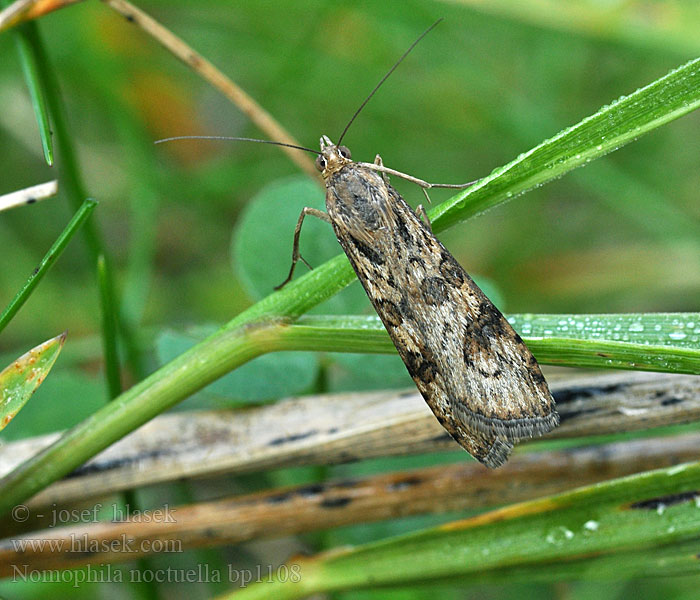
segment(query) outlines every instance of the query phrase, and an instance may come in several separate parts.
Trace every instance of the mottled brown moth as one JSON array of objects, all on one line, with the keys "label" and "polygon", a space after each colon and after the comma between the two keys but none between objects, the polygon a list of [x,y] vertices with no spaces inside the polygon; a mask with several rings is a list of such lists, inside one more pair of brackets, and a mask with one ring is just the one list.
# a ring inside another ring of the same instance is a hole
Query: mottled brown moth
[{"label": "mottled brown moth", "polygon": [[[545,434],[558,425],[559,420],[551,393],[534,357],[517,333],[432,232],[427,216],[421,207],[415,212],[389,183],[387,174],[403,177],[420,185],[424,190],[431,187],[463,187],[467,185],[432,184],[384,167],[378,155],[373,163],[354,163],[348,148],[339,144],[356,116],[384,81],[418,42],[436,23],[419,37],[376,86],[349,122],[336,145],[326,135],[320,139],[320,152],[297,146],[292,146],[318,154],[316,164],[326,185],[326,212],[307,207],[303,209],[295,228],[292,265],[283,286],[291,280],[297,262],[303,259],[299,251],[299,240],[303,219],[310,214],[331,224],[338,240],[420,392],[440,423],[461,446],[487,467],[496,468],[505,463],[516,440]],[[247,140],[286,145],[263,140]]]},{"label": "mottled brown moth", "polygon": [[[392,186],[370,165],[353,162],[347,147],[334,144],[324,135],[316,164],[326,184],[326,213],[306,207],[298,220],[295,233],[292,269],[283,285],[291,279],[294,265],[300,258],[298,243],[303,218],[310,214],[321,218],[331,224],[340,243],[420,392],[441,424],[462,447],[488,467],[496,468],[506,461],[515,441],[546,433],[559,423],[550,391],[535,359],[520,337],[454,258],[433,234],[428,221],[422,221]],[[378,159],[375,166],[383,168]]]}]

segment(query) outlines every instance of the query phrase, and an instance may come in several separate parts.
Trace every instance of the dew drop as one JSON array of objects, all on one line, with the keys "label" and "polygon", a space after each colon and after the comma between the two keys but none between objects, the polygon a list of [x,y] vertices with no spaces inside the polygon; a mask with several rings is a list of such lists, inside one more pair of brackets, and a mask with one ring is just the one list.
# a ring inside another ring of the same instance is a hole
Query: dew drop
[{"label": "dew drop", "polygon": [[584,529],[588,530],[589,531],[597,531],[599,527],[599,523],[598,522],[593,520],[590,520],[583,524]]}]

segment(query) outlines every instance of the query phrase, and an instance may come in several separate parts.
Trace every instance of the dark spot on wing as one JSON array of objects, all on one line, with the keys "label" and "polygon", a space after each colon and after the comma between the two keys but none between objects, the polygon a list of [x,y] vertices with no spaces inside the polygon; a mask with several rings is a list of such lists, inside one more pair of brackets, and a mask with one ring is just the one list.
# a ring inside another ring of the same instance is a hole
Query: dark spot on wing
[{"label": "dark spot on wing", "polygon": [[362,255],[374,265],[379,266],[383,265],[385,261],[383,256],[368,245],[353,236],[349,236],[352,243]]},{"label": "dark spot on wing", "polygon": [[339,488],[344,489],[357,487],[359,482],[356,480],[340,480],[332,483],[332,488]]},{"label": "dark spot on wing", "polygon": [[495,368],[494,370],[490,372],[483,369],[478,370],[482,377],[487,378],[493,377],[494,378],[500,377],[502,375],[502,371],[498,368]]},{"label": "dark spot on wing", "polygon": [[392,301],[384,299],[377,299],[377,310],[383,318],[385,325],[393,327],[397,327],[403,324],[403,317],[397,306]]},{"label": "dark spot on wing", "polygon": [[402,316],[402,318],[406,320],[415,322],[413,315],[413,310],[411,301],[405,295],[402,295],[398,306],[399,312]]},{"label": "dark spot on wing", "polygon": [[353,207],[357,215],[368,229],[375,230],[380,226],[381,219],[376,207],[369,199],[369,188],[366,194],[353,193]]},{"label": "dark spot on wing", "polygon": [[406,224],[404,220],[402,215],[395,211],[394,215],[397,231],[399,236],[406,246],[412,245],[413,240]]},{"label": "dark spot on wing", "polygon": [[457,287],[461,287],[465,280],[465,272],[456,260],[447,252],[443,252],[441,256],[440,271],[445,280],[451,285]]},{"label": "dark spot on wing", "polygon": [[448,287],[444,279],[440,277],[427,277],[422,280],[420,285],[423,298],[428,305],[439,305],[448,301],[449,297],[449,292]]},{"label": "dark spot on wing", "polygon": [[409,351],[402,356],[409,372],[414,379],[418,379],[427,384],[433,381],[437,373],[437,369],[436,365],[427,352],[422,353]]},{"label": "dark spot on wing", "polygon": [[541,386],[546,384],[546,380],[540,371],[539,366],[535,364],[527,371],[533,383],[537,386]]}]

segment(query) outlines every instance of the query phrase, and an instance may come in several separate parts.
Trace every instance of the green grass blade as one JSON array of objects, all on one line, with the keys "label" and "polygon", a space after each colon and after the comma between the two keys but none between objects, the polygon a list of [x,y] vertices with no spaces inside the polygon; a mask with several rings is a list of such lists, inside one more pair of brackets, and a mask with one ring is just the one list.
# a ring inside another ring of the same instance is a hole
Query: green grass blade
[{"label": "green grass blade", "polygon": [[646,133],[697,108],[700,104],[700,59],[694,59],[650,84],[603,107],[599,111],[521,155],[506,165],[497,169],[468,189],[428,212],[435,230],[439,231],[547,182],[558,178],[570,171],[619,148]]},{"label": "green grass blade", "polygon": [[41,55],[37,50],[38,38],[36,24],[31,21],[15,27],[15,35],[17,47],[25,78],[28,88],[39,131],[45,160],[48,165],[52,166],[54,161],[53,144],[49,119],[49,113],[45,97],[45,92],[38,62],[41,60]]},{"label": "green grass blade", "polygon": [[[632,314],[568,315],[509,315],[508,319],[541,363],[573,367],[611,368],[695,374],[700,374],[700,313],[636,313]],[[394,353],[395,349],[378,317],[342,316],[305,316],[284,330],[280,339],[272,341],[269,351],[284,350],[306,350],[350,352]]]},{"label": "green grass blade", "polygon": [[0,373],[0,430],[4,429],[21,409],[44,380],[51,369],[65,341],[66,334],[65,332],[32,349],[17,359]]},{"label": "green grass blade", "polygon": [[21,289],[0,316],[0,331],[2,331],[30,296],[36,286],[63,251],[70,240],[91,214],[97,205],[96,200],[86,199],[66,227],[56,240],[42,260]]},{"label": "green grass blade", "polygon": [[105,368],[105,376],[110,399],[116,398],[122,391],[120,376],[120,371],[117,347],[117,321],[116,306],[113,291],[110,286],[112,279],[108,273],[108,267],[105,257],[101,254],[97,261],[97,271],[100,302],[100,308],[102,319],[102,332],[103,352]]},{"label": "green grass blade", "polygon": [[[552,581],[575,572],[589,576],[597,561],[608,559],[608,573],[617,556],[694,540],[696,545],[700,534],[700,463],[692,463],[613,480],[533,501],[521,503],[435,528],[349,549],[337,550],[311,558],[295,560],[293,565],[302,577],[284,577],[247,588],[229,596],[241,600],[274,597],[280,599],[301,598],[313,593],[356,588],[415,584],[468,578],[497,577],[503,584],[514,570],[520,579],[531,570],[540,577]],[[616,577],[646,575],[632,560],[621,560]],[[683,559],[684,566],[697,572],[697,549]]]}]

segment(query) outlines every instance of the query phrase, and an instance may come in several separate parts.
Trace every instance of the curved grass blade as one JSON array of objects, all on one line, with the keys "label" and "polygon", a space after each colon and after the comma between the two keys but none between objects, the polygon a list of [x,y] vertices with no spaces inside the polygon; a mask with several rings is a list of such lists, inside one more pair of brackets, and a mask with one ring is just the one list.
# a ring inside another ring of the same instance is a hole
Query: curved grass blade
[{"label": "curved grass blade", "polygon": [[597,112],[519,156],[505,166],[496,169],[471,187],[429,211],[434,230],[439,231],[515,197],[528,190],[558,178],[570,171],[615,150],[666,123],[690,112],[700,106],[700,58],[690,61],[648,85],[603,107]]},{"label": "curved grass blade", "polygon": [[16,39],[17,47],[30,96],[38,127],[45,161],[49,166],[53,166],[54,158],[53,143],[49,118],[49,114],[41,71],[38,63],[41,59],[41,53],[37,51],[38,40],[35,23],[29,22],[16,27]]},{"label": "curved grass blade", "polygon": [[[700,534],[700,463],[691,463],[621,478],[532,501],[517,504],[438,527],[349,549],[334,550],[314,557],[295,560],[268,580],[224,597],[239,600],[274,597],[280,599],[302,598],[314,593],[371,587],[415,585],[428,582],[476,580],[497,577],[501,583],[508,581],[514,571],[519,580],[531,571],[541,579],[552,581],[578,574],[590,577],[599,561],[606,561],[608,577],[613,574],[610,568],[621,555],[616,577],[647,575],[642,565],[623,558],[642,549],[667,551],[671,544],[695,542],[695,552],[675,557],[675,573],[681,561],[686,572],[698,572],[697,545]],[[284,577],[293,567],[300,577]]]},{"label": "curved grass blade", "polygon": [[65,332],[32,349],[17,359],[0,373],[0,430],[4,429],[16,415],[47,376],[63,346],[66,336]]}]

